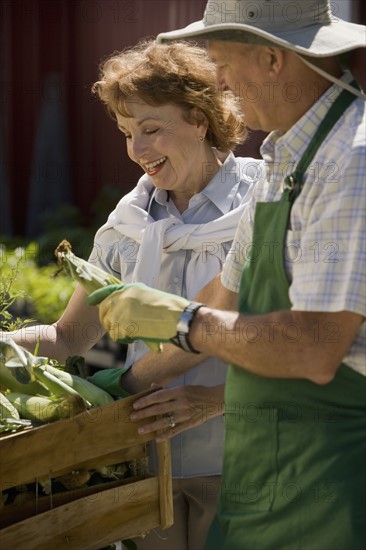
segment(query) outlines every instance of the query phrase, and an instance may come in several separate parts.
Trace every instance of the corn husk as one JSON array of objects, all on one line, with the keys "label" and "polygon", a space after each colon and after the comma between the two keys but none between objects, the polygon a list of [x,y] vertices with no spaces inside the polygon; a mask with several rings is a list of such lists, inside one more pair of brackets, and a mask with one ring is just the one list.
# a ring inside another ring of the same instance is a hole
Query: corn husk
[{"label": "corn husk", "polygon": [[71,245],[67,240],[63,240],[56,248],[55,253],[59,267],[59,271],[65,268],[69,275],[79,283],[81,284],[85,291],[89,294],[105,286],[112,284],[121,284],[121,280],[109,274],[103,270],[89,262],[76,256],[72,251]]},{"label": "corn husk", "polygon": [[[55,253],[59,267],[59,271],[65,267],[68,272],[75,280],[81,284],[85,291],[89,294],[103,287],[110,285],[122,285],[122,281],[107,273],[93,264],[78,257],[73,254],[71,245],[67,240],[63,240],[56,248]],[[144,340],[147,346],[154,352],[159,353],[163,350],[163,345],[159,342],[155,342]]]},{"label": "corn husk", "polygon": [[17,432],[32,427],[32,423],[30,420],[22,419],[17,420],[10,418],[0,418],[0,435],[8,435],[11,433]]},{"label": "corn husk", "polygon": [[43,367],[43,375],[48,376],[52,375],[54,378],[58,379],[59,383],[65,384],[84,398],[87,403],[91,406],[101,406],[113,402],[114,398],[104,390],[98,386],[76,375],[72,374],[48,364]]},{"label": "corn husk", "polygon": [[0,341],[0,364],[8,368],[8,374],[10,373],[13,378],[19,383],[23,385],[26,385],[32,382],[36,381],[33,370],[33,368],[46,364],[48,359],[44,357],[36,357],[25,349],[17,344],[13,339],[8,338],[4,341]]},{"label": "corn husk", "polygon": [[49,358],[43,357],[36,357],[16,343],[9,337],[6,341],[0,342],[0,385],[14,393],[20,393],[33,395],[42,395],[48,397],[59,397],[70,396],[83,399],[87,407],[100,406],[113,402],[113,397],[100,387],[78,376],[67,372],[50,364]]},{"label": "corn husk", "polygon": [[86,469],[82,469],[78,470],[74,470],[69,473],[55,478],[55,482],[56,481],[60,482],[67,490],[74,490],[86,486],[91,477],[91,472]]},{"label": "corn husk", "polygon": [[0,386],[1,390],[8,390],[13,392],[26,393],[30,395],[41,395],[50,396],[50,393],[48,389],[36,380],[31,382],[25,383],[21,383],[15,378],[14,373],[11,368],[8,368],[5,363],[0,360]]},{"label": "corn husk", "polygon": [[1,391],[0,394],[0,418],[3,419],[8,419],[19,420],[20,418],[19,414],[17,410],[14,406]]}]

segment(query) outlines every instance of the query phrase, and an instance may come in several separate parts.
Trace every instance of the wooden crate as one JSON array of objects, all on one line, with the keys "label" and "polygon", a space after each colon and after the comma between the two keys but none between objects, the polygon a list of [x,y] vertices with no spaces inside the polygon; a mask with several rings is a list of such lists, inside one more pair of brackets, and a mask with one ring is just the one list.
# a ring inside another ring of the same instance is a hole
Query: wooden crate
[{"label": "wooden crate", "polygon": [[[32,500],[14,508],[9,506],[3,507],[0,516],[0,548],[23,550],[70,550],[97,550],[113,542],[144,534],[157,527],[164,529],[173,524],[171,463],[169,441],[157,444],[159,463],[158,476],[134,477],[41,497],[35,493]],[[131,422],[129,417],[132,410],[132,404],[139,394],[78,415],[71,418],[0,438],[0,490],[34,482],[43,477],[53,478],[83,468],[90,469],[99,466],[142,460],[148,453],[149,442],[155,437],[137,435],[137,428],[146,422]]]}]

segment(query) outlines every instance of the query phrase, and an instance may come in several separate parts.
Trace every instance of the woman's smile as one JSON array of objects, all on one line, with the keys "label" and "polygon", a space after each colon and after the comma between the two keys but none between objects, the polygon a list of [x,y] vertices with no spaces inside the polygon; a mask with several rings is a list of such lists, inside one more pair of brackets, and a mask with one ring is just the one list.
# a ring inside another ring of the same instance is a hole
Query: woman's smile
[{"label": "woman's smile", "polygon": [[148,163],[142,164],[142,166],[146,172],[149,176],[152,176],[158,173],[161,169],[165,163],[167,159],[166,157],[163,157],[159,159],[159,160]]}]

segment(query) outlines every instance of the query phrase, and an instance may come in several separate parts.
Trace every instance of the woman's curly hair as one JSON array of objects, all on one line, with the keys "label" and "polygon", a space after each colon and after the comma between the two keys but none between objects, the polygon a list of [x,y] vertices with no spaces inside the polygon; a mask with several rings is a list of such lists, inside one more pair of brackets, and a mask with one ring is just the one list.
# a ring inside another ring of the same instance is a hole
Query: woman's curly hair
[{"label": "woman's curly hair", "polygon": [[193,114],[202,111],[208,120],[208,129],[206,137],[210,145],[222,151],[228,151],[245,140],[247,133],[243,117],[237,101],[231,92],[220,90],[216,81],[216,70],[205,49],[188,42],[174,42],[167,44],[158,44],[153,40],[146,40],[121,52],[115,52],[101,64],[99,80],[93,84],[92,90],[103,101],[112,117],[116,118],[116,113],[129,117],[125,101],[132,97],[136,97],[153,107],[168,104],[175,104],[183,108],[185,121],[193,124],[198,121]]}]

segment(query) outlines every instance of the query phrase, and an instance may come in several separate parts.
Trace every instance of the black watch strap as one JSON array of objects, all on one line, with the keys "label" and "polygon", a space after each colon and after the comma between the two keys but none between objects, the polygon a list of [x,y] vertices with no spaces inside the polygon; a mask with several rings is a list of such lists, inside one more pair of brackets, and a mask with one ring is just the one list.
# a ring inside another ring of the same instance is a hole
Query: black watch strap
[{"label": "black watch strap", "polygon": [[204,304],[196,302],[190,302],[188,306],[183,310],[179,318],[177,325],[177,334],[172,340],[173,343],[185,351],[198,354],[200,352],[194,349],[189,339],[189,330],[192,323],[194,317],[199,308],[203,306]]}]

